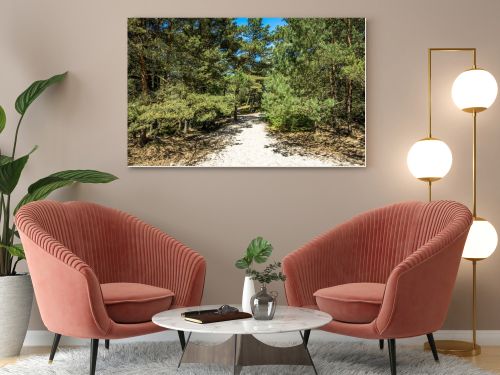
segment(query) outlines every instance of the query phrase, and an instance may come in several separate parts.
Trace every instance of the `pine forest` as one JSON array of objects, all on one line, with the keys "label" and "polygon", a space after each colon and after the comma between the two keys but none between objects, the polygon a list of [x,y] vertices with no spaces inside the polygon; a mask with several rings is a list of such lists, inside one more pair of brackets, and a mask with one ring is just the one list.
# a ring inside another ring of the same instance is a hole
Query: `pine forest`
[{"label": "pine forest", "polygon": [[128,166],[286,167],[365,166],[365,18],[129,18],[128,24]]}]

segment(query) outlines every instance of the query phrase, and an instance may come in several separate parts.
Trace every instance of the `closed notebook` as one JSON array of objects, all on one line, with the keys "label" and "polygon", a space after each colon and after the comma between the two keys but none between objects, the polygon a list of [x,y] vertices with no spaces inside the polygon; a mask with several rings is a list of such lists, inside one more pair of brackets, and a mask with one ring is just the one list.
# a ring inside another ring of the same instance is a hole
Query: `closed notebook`
[{"label": "closed notebook", "polygon": [[200,324],[214,323],[217,322],[234,320],[251,318],[253,315],[245,312],[232,312],[221,314],[213,312],[199,312],[201,313],[188,314],[184,314],[184,320]]}]

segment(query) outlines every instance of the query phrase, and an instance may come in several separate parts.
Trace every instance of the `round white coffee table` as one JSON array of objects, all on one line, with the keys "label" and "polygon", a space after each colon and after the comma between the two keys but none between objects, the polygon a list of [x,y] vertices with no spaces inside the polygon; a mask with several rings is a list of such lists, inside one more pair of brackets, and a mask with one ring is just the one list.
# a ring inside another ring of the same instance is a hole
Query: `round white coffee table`
[{"label": "round white coffee table", "polygon": [[[310,330],[321,327],[329,323],[333,319],[329,314],[310,309],[282,306],[278,306],[273,320],[263,321],[252,318],[205,324],[198,324],[187,321],[180,315],[184,312],[211,309],[216,309],[220,306],[201,306],[169,310],[155,315],[152,319],[154,323],[162,327],[179,331],[183,352],[179,361],[179,366],[183,363],[215,363],[232,366],[234,374],[239,374],[242,366],[263,365],[310,365],[317,375],[316,369],[309,353],[307,346]],[[277,347],[266,344],[255,338],[253,334],[262,334],[283,333],[286,332],[299,332],[302,338],[302,344],[289,347]],[[220,344],[198,344],[190,342],[192,332],[211,334],[232,334],[228,340]],[[188,340],[184,343],[184,332],[189,332]]]}]

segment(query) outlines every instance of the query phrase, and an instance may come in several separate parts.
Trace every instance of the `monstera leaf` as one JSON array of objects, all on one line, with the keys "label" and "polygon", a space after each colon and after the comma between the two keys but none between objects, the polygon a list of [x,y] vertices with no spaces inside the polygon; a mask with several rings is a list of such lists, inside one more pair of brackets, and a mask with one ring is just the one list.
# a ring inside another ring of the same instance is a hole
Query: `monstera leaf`
[{"label": "monstera leaf", "polygon": [[261,237],[257,237],[251,241],[247,248],[245,256],[235,262],[235,266],[240,269],[249,269],[253,261],[257,263],[264,263],[272,253],[273,247],[270,242],[266,240]]},{"label": "monstera leaf", "polygon": [[49,87],[54,84],[62,81],[66,76],[68,72],[62,73],[64,74],[55,75],[49,79],[36,81],[31,84],[24,92],[20,94],[15,103],[15,108],[19,114],[24,115],[31,104],[39,96]]},{"label": "monstera leaf", "polygon": [[249,257],[257,263],[264,263],[272,253],[273,247],[270,242],[266,240],[261,237],[257,237],[251,241],[247,249],[247,257]]},{"label": "monstera leaf", "polygon": [[246,269],[250,267],[251,263],[246,257],[240,259],[235,262],[235,266],[240,269]]}]

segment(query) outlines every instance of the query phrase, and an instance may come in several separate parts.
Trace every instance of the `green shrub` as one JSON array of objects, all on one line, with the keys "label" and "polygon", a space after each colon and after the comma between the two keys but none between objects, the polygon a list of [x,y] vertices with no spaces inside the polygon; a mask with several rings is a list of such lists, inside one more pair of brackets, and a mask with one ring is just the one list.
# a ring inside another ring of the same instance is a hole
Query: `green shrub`
[{"label": "green shrub", "polygon": [[215,124],[215,122],[223,118],[231,116],[232,110],[233,100],[231,96],[219,96],[207,94],[189,94],[187,100],[193,112],[192,123],[195,127],[204,127]]},{"label": "green shrub", "polygon": [[168,97],[164,95],[156,97],[162,101],[147,103],[138,101],[129,103],[128,110],[128,129],[129,133],[132,138],[140,138],[139,144],[143,145],[157,137],[162,136],[171,135],[180,132],[185,132],[191,128],[206,128],[217,123],[220,119],[229,117],[232,112],[232,108],[233,100],[231,96],[218,96],[207,94],[196,94],[192,93],[183,98],[176,96],[172,96]]},{"label": "green shrub", "polygon": [[332,99],[319,100],[315,98],[306,98],[296,95],[285,77],[278,74],[270,76],[266,81],[265,91],[263,95],[262,103],[262,107],[271,126],[274,130],[283,131],[307,131],[314,130],[317,124],[324,120],[333,104]]}]

